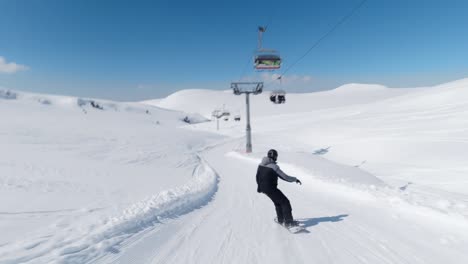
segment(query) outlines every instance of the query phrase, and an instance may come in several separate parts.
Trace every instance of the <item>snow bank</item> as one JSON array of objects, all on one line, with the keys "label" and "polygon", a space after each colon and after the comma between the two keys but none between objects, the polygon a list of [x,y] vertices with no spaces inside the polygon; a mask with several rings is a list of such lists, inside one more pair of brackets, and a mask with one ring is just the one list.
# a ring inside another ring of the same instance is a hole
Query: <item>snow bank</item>
[{"label": "snow bank", "polygon": [[149,198],[131,205],[118,216],[111,217],[86,227],[80,226],[67,230],[64,235],[57,234],[52,237],[47,237],[35,242],[27,241],[15,244],[10,247],[0,249],[0,263],[34,262],[49,263],[84,263],[113,251],[118,251],[118,247],[122,242],[141,231],[158,224],[162,224],[164,219],[176,217],[194,210],[205,205],[210,201],[217,190],[218,176],[205,161],[198,158],[199,164],[193,172],[193,178],[185,185],[161,192]]}]

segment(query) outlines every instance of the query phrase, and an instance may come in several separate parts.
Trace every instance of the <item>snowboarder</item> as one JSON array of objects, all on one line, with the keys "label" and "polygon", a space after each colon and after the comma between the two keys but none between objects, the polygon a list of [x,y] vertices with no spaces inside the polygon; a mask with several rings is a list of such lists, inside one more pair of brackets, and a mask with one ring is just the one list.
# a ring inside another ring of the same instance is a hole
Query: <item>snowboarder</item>
[{"label": "snowboarder", "polygon": [[272,149],[267,152],[267,157],[264,157],[258,167],[256,176],[257,186],[257,193],[263,193],[269,197],[274,203],[276,211],[278,223],[285,225],[286,227],[297,226],[298,222],[293,220],[291,204],[288,199],[277,187],[278,177],[288,182],[295,182],[299,184],[302,184],[300,180],[295,177],[292,177],[283,172],[276,163],[278,155],[278,151]]}]

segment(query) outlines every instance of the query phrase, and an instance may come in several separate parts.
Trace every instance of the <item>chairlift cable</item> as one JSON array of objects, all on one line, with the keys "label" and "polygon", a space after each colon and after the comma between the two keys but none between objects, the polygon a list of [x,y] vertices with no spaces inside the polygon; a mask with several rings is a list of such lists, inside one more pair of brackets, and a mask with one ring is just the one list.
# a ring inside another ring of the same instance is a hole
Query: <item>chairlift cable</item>
[{"label": "chairlift cable", "polygon": [[340,26],[345,23],[348,19],[352,17],[356,11],[360,9],[367,1],[368,0],[362,0],[358,5],[351,10],[348,14],[343,17],[328,31],[323,35],[300,57],[289,66],[277,79],[281,79],[283,75],[296,65],[296,64],[304,58],[316,47],[326,38],[332,33]]},{"label": "chairlift cable", "polygon": [[242,81],[242,79],[245,75],[246,71],[248,67],[251,62],[252,59],[250,55],[249,57],[246,64],[245,65],[242,71],[240,76],[239,81]]}]

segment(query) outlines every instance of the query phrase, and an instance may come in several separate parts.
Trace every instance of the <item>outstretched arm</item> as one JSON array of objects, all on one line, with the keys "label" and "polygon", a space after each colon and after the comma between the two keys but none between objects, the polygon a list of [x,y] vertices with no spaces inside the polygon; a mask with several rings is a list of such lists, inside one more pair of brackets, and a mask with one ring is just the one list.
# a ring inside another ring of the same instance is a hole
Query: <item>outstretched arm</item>
[{"label": "outstretched arm", "polygon": [[273,168],[275,171],[279,176],[279,177],[285,181],[290,182],[296,182],[298,178],[290,176],[283,172],[278,165],[274,164],[275,166]]}]

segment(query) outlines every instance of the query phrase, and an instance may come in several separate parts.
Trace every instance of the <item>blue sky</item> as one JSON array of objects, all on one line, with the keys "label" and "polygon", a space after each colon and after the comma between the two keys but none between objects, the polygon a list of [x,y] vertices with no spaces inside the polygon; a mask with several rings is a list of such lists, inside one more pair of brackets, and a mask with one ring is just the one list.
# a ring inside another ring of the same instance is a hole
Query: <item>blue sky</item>
[{"label": "blue sky", "polygon": [[[252,68],[251,57],[256,45],[257,25],[268,24],[263,46],[279,50],[284,60],[283,67],[287,68],[338,21],[355,7],[361,0],[281,1],[185,1],[35,0],[1,0],[0,8],[0,86],[27,91],[126,100],[135,100],[163,97],[177,90],[192,88],[229,89],[229,82],[241,79],[268,79],[272,77],[255,73]],[[322,42],[301,61],[288,71],[281,87],[290,92],[301,92],[322,90],[353,82],[378,83],[393,87],[411,87],[437,84],[468,76],[468,1],[394,0],[368,0],[360,10]],[[266,89],[281,86],[276,83]]]}]

